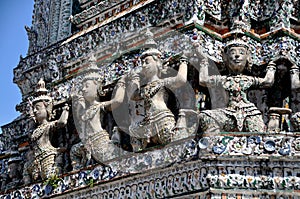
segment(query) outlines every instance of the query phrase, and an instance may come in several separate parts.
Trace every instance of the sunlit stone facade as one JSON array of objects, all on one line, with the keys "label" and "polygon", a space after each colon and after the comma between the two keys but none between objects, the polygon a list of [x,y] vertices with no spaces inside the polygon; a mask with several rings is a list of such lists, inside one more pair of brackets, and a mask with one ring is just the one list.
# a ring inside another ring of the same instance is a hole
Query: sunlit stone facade
[{"label": "sunlit stone facade", "polygon": [[[237,1],[207,0],[127,0],[123,1],[87,0],[35,0],[32,25],[25,28],[28,34],[29,46],[27,55],[21,58],[14,70],[14,81],[20,89],[22,100],[16,107],[21,115],[10,123],[2,127],[0,155],[1,171],[1,198],[216,198],[300,198],[300,137],[299,71],[300,61],[300,2],[296,0]],[[88,88],[94,82],[94,90]]]}]

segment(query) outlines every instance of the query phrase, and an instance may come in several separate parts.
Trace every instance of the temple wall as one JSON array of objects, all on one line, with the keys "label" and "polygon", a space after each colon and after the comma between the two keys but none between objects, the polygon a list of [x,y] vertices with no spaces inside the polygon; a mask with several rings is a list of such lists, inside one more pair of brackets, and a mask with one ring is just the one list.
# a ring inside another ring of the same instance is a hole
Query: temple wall
[{"label": "temple wall", "polygon": [[[10,123],[1,127],[4,134],[0,134],[1,198],[166,198],[287,198],[300,198],[299,141],[299,129],[289,119],[300,110],[299,97],[299,89],[292,88],[296,81],[291,79],[293,65],[300,67],[300,4],[299,0],[289,1],[241,1],[175,0],[129,0],[123,1],[67,0],[63,1],[51,0],[43,1],[35,0],[32,27],[25,27],[28,33],[29,45],[27,56],[21,59],[14,70],[14,82],[19,86],[23,101],[15,107],[21,115]],[[271,120],[272,107],[276,109],[280,117],[278,121],[279,126],[275,131],[259,132],[222,132],[216,134],[204,133],[197,123],[202,111],[224,109],[229,98],[222,88],[209,89],[199,85],[200,57],[189,54],[186,86],[173,92],[173,96],[177,99],[167,103],[177,122],[182,115],[181,109],[194,111],[197,115],[192,117],[185,111],[190,126],[185,127],[188,135],[166,145],[157,144],[137,153],[133,149],[131,141],[132,134],[128,134],[130,122],[141,119],[143,103],[130,101],[129,89],[134,79],[134,73],[142,64],[140,57],[147,47],[147,34],[150,30],[157,49],[161,52],[163,65],[169,68],[163,76],[175,76],[180,67],[179,63],[183,52],[194,52],[194,43],[199,43],[204,56],[208,58],[209,75],[228,75],[223,51],[228,42],[239,34],[243,34],[242,38],[249,46],[251,70],[247,71],[248,76],[264,78],[270,62],[276,58],[276,70],[273,85],[267,88],[251,89],[247,94],[247,99],[256,106],[261,113],[264,125],[268,126]],[[84,70],[90,67],[90,57],[94,57],[94,62],[102,79],[101,101],[111,100],[122,77],[126,76],[125,86],[127,95],[120,109],[105,112],[103,126],[111,138],[116,129],[120,130],[121,141],[118,145],[127,152],[107,162],[103,165],[94,160],[90,164],[79,169],[72,169],[71,148],[81,140],[74,112],[75,106],[71,96],[74,89],[79,93],[83,88]],[[33,117],[32,103],[36,97],[37,84],[41,78],[45,81],[45,87],[53,101],[53,109],[56,114],[53,120],[59,120],[59,116],[64,112],[64,104],[68,104],[70,108],[66,126],[59,130],[51,141],[54,146],[67,149],[59,156],[60,174],[46,180],[39,179],[24,182],[24,168],[32,161],[26,156],[34,144],[29,138],[37,128]]]}]

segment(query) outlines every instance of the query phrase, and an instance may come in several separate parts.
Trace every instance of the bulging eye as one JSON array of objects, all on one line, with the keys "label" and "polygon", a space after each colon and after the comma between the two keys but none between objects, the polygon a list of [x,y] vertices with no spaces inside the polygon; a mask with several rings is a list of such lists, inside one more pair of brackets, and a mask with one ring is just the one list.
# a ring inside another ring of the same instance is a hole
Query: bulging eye
[{"label": "bulging eye", "polygon": [[236,51],[235,50],[231,50],[230,53],[230,55],[235,55],[236,53]]}]

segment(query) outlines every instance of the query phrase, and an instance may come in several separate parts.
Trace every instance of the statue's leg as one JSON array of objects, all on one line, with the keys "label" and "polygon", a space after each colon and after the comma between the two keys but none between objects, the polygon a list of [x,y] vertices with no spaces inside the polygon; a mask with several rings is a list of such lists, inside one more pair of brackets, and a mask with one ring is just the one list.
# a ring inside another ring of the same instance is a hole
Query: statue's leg
[{"label": "statue's leg", "polygon": [[85,156],[85,151],[83,147],[84,147],[82,143],[80,143],[82,142],[78,143],[72,146],[70,152],[71,163],[73,168],[73,170],[81,168],[86,166],[84,162],[81,160],[83,160],[87,157],[83,157]]},{"label": "statue's leg", "polygon": [[141,151],[145,149],[147,145],[147,141],[146,138],[142,138],[130,137],[130,142],[133,149],[133,152],[137,152]]},{"label": "statue's leg", "polygon": [[52,154],[50,154],[45,157],[44,156],[42,160],[41,161],[41,175],[42,179],[46,179],[52,176],[57,174],[57,168],[55,164],[55,160],[56,154],[54,153]]},{"label": "statue's leg", "polygon": [[107,131],[106,130],[102,130],[102,131],[93,134],[89,136],[88,140],[87,144],[88,143],[91,149],[91,154],[94,159],[98,162],[104,163],[109,160],[113,159],[120,156],[120,151],[118,147],[113,144],[109,137],[109,135]]},{"label": "statue's leg", "polygon": [[294,131],[299,132],[300,130],[300,112],[296,112],[298,113],[293,114],[290,120],[293,127]]},{"label": "statue's leg", "polygon": [[33,174],[32,169],[33,165],[32,163],[28,161],[28,163],[27,161],[24,165],[22,176],[23,174],[23,181],[25,185],[27,185],[31,183],[32,181],[31,179],[33,175],[31,174]]},{"label": "statue's leg", "polygon": [[32,176],[33,180],[37,180],[40,176],[41,167],[40,165],[40,161],[37,159],[36,158],[33,162],[34,166],[32,173]]},{"label": "statue's leg", "polygon": [[156,130],[158,131],[157,135],[154,136],[155,137],[157,136],[157,140],[158,144],[162,144],[164,145],[169,144],[172,140],[174,136],[174,132],[173,130],[175,126],[175,120],[173,116],[172,117],[166,116],[168,117],[165,117],[160,120],[156,121],[154,125]]},{"label": "statue's leg", "polygon": [[261,115],[256,115],[252,116],[249,116],[245,118],[244,123],[244,131],[247,132],[264,132],[266,131],[266,127]]},{"label": "statue's leg", "polygon": [[[208,133],[217,133],[221,131],[221,129],[220,124],[215,120],[217,119],[213,117],[214,113],[213,111],[204,111],[199,114],[199,127],[201,131],[201,132]],[[222,114],[221,112],[220,114]]]},{"label": "statue's leg", "polygon": [[57,153],[55,159],[55,166],[57,170],[57,174],[59,174],[63,173],[63,169],[64,159],[65,159],[64,157],[64,153]]},{"label": "statue's leg", "polygon": [[175,129],[173,130],[174,132],[174,136],[172,140],[173,141],[174,141],[189,137],[190,136],[194,136],[197,130],[198,130],[199,122],[199,113],[191,109],[180,109]]}]

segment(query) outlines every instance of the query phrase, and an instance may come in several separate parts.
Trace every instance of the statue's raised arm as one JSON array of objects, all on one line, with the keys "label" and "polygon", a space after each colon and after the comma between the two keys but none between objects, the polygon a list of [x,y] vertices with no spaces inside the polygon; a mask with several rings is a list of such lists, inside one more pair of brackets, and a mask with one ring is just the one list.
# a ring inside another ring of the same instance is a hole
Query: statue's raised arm
[{"label": "statue's raised arm", "polygon": [[201,59],[200,61],[199,74],[199,83],[201,86],[208,87],[212,85],[209,85],[209,74],[208,70],[209,64],[208,59],[203,53],[201,45],[198,43],[194,43],[195,50],[197,57]]},{"label": "statue's raised arm", "polygon": [[295,64],[293,64],[290,70],[291,84],[291,88],[292,90],[299,89],[300,87],[299,71],[299,67]]},{"label": "statue's raised arm", "polygon": [[275,61],[270,61],[266,69],[266,74],[264,78],[258,78],[258,87],[263,88],[267,88],[272,86],[274,82],[275,79],[276,65]]},{"label": "statue's raised arm", "polygon": [[[299,71],[299,66],[298,66],[294,63],[292,63],[292,65],[290,69],[291,86],[291,90],[295,92],[295,96],[297,96],[297,91],[298,93],[300,88]],[[295,132],[299,132],[300,130],[300,112],[296,112],[291,116],[290,120],[293,127],[293,129]]]}]

